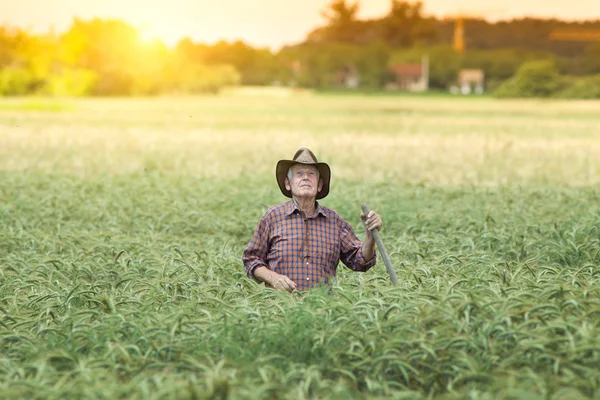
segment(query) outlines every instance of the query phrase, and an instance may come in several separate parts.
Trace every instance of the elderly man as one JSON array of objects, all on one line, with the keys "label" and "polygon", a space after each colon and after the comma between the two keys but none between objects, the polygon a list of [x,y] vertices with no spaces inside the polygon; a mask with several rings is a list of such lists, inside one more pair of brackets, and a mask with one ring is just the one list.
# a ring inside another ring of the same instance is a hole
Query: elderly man
[{"label": "elderly man", "polygon": [[276,177],[279,187],[283,194],[292,199],[286,203],[271,207],[260,220],[252,238],[243,253],[243,260],[248,276],[263,282],[276,289],[290,291],[308,289],[319,284],[327,284],[336,274],[336,269],[340,260],[351,270],[363,272],[371,268],[376,263],[375,242],[370,230],[382,228],[381,218],[372,210],[366,217],[362,212],[360,216],[366,227],[366,235],[363,242],[358,239],[350,225],[336,212],[319,204],[316,200],[326,197],[329,191],[331,173],[328,164],[318,161],[312,151],[306,148],[302,148],[297,151],[292,160],[281,160],[276,165]]}]

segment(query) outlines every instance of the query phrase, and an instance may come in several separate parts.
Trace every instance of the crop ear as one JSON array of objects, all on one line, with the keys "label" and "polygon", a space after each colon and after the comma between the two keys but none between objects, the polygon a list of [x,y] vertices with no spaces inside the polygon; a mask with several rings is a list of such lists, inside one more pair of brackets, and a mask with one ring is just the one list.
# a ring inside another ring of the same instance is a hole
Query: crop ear
[{"label": "crop ear", "polygon": [[286,190],[291,191],[291,186],[288,178],[286,177],[284,182],[285,184],[285,186]]},{"label": "crop ear", "polygon": [[322,190],[323,186],[323,180],[321,179],[319,179],[318,188],[318,192],[320,192]]}]

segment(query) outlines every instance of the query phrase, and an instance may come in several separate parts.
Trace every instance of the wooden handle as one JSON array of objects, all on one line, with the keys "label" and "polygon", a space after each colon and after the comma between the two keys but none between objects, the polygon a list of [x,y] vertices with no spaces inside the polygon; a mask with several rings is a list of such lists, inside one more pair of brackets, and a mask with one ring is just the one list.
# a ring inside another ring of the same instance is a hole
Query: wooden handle
[{"label": "wooden handle", "polygon": [[[372,229],[371,232],[374,238],[378,249],[383,259],[388,272],[392,281],[393,285],[397,285],[397,277],[392,265],[385,248],[381,238],[377,229]],[[370,211],[364,203],[361,207],[364,215],[367,217]]]}]

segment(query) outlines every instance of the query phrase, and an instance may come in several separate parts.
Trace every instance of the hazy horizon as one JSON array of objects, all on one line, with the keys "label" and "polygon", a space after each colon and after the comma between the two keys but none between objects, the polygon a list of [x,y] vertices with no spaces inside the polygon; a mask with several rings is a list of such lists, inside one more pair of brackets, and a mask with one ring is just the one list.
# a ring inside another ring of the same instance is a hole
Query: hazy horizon
[{"label": "hazy horizon", "polygon": [[[142,30],[147,37],[156,37],[171,46],[184,37],[189,37],[197,42],[213,43],[219,40],[242,40],[254,46],[277,48],[302,41],[312,29],[324,23],[321,13],[331,0],[309,0],[285,2],[278,0],[222,0],[218,2],[182,0],[155,0],[152,7],[147,6],[148,2],[140,0],[91,0],[87,2],[76,0],[55,0],[51,3],[41,0],[21,0],[16,7],[13,1],[0,0],[0,24],[19,27],[36,33],[47,32],[51,29],[61,32],[69,28],[74,18],[88,19],[97,18],[121,19]],[[485,6],[466,0],[447,1],[441,0],[424,1],[424,14],[440,17],[462,12],[481,16],[489,20],[495,20],[525,17],[558,18],[565,20],[600,20],[600,7],[597,0],[550,1],[536,0],[488,0]],[[359,13],[359,18],[372,18],[384,15],[389,10],[390,0],[360,1],[361,7]]]}]

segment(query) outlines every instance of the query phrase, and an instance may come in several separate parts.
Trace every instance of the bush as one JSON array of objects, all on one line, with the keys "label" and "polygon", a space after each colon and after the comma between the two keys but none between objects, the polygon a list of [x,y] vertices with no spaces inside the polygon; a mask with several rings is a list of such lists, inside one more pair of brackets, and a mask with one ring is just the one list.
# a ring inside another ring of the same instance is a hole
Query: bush
[{"label": "bush", "polygon": [[85,96],[91,94],[97,79],[97,75],[92,71],[81,69],[72,69],[66,68],[59,72],[50,76],[46,81],[46,83],[42,91],[45,94],[57,96]]},{"label": "bush", "polygon": [[562,98],[581,99],[600,99],[600,75],[592,75],[594,76],[572,78],[571,82],[567,87],[556,94],[556,97]]},{"label": "bush", "polygon": [[28,70],[21,68],[5,68],[0,70],[0,96],[16,96],[29,94],[36,89],[39,83]]},{"label": "bush", "polygon": [[494,93],[498,97],[551,97],[561,89],[565,84],[564,78],[561,77],[554,62],[549,60],[533,61],[524,63],[513,77],[506,81],[498,87]]}]

